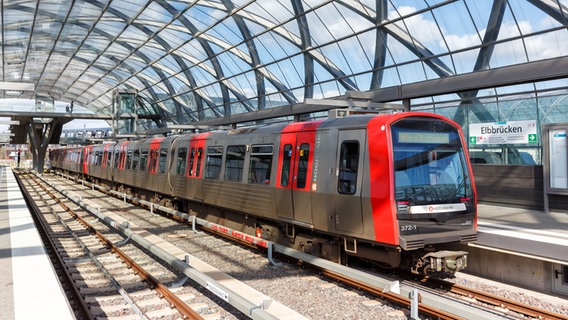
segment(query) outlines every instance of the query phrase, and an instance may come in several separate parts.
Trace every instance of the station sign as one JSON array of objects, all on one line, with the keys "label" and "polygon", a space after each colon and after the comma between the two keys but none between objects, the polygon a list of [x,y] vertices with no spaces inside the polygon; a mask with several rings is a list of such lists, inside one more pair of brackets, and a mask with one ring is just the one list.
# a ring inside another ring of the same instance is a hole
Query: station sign
[{"label": "station sign", "polygon": [[524,121],[513,121],[503,122],[485,123],[469,124],[469,146],[477,145],[528,144],[535,144],[538,142],[537,133],[537,127],[536,120],[528,120]]}]

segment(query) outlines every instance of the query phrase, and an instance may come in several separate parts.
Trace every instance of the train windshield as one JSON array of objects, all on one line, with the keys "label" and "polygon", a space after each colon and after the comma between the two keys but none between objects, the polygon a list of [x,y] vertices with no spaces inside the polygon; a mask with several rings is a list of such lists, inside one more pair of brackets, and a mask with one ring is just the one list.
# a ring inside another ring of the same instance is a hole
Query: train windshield
[{"label": "train windshield", "polygon": [[457,203],[466,201],[472,198],[473,194],[465,155],[459,134],[456,128],[450,124],[441,120],[428,118],[408,118],[399,121],[392,125],[392,132],[395,173],[395,186],[396,202],[417,205],[435,203]]}]

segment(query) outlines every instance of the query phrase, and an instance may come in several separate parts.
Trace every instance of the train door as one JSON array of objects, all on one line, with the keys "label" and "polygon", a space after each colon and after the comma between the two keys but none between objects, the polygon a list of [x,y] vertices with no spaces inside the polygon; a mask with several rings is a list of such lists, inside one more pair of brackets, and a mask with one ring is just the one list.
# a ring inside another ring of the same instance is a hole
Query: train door
[{"label": "train door", "polygon": [[293,220],[294,216],[291,187],[292,188],[293,181],[292,177],[293,165],[296,153],[295,154],[296,138],[297,134],[295,133],[285,133],[281,135],[281,137],[278,164],[277,179],[275,191],[275,196],[277,215],[282,218]]},{"label": "train door", "polygon": [[90,159],[92,148],[92,146],[88,146],[83,148],[83,155],[81,163],[82,167],[82,173],[89,174]]},{"label": "train door", "polygon": [[184,189],[186,188],[186,177],[187,173],[188,153],[189,141],[182,139],[184,138],[179,138],[172,143],[172,150],[174,150],[173,158],[173,164],[170,168],[169,176],[170,184],[173,188],[174,196],[181,198],[186,197],[184,193]]},{"label": "train door", "polygon": [[148,169],[149,175],[147,175],[146,183],[146,187],[149,189],[155,187],[155,184],[158,179],[156,178],[156,174],[158,171],[160,155],[160,143],[162,139],[156,139],[150,141],[149,160],[149,164]]},{"label": "train door", "polygon": [[335,219],[335,226],[336,230],[346,231],[350,234],[363,234],[362,201],[361,196],[365,143],[365,130],[340,130],[338,136],[337,151],[336,155],[335,190],[333,199]]},{"label": "train door", "polygon": [[291,187],[292,193],[292,199],[294,210],[294,219],[301,222],[312,223],[311,196],[310,188],[311,178],[311,173],[313,158],[313,144],[315,132],[299,132],[297,135],[296,149],[293,165],[293,182]]}]

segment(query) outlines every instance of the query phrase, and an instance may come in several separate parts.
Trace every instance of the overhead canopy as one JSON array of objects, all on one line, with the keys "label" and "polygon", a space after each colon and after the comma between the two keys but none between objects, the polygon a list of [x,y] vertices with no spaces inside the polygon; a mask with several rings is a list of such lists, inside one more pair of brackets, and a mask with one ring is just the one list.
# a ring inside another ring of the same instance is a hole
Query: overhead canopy
[{"label": "overhead canopy", "polygon": [[146,113],[161,115],[165,122],[184,124],[301,103],[307,99],[334,98],[348,91],[368,91],[450,77],[490,69],[552,59],[568,55],[567,7],[554,0],[430,1],[386,0],[334,1],[270,0],[247,1],[233,0],[175,1],[109,0],[3,0],[2,5],[2,38],[0,98],[18,98],[74,102],[97,113],[110,114],[113,92],[118,89],[136,90]]}]

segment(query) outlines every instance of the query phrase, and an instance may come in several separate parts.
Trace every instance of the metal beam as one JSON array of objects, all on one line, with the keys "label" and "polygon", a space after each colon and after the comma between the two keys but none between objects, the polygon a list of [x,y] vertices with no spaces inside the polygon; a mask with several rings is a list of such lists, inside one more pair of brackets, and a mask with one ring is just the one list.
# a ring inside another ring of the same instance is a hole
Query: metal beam
[{"label": "metal beam", "polygon": [[32,83],[16,82],[0,82],[0,90],[13,91],[34,91],[36,86]]},{"label": "metal beam", "polygon": [[331,109],[352,107],[373,108],[379,106],[375,103],[373,103],[358,101],[348,101],[344,99],[332,100],[325,100],[307,99],[305,103],[296,104],[262,110],[258,111],[232,115],[221,118],[196,122],[195,125],[214,127],[249,122],[299,115],[327,111]]},{"label": "metal beam", "polygon": [[499,87],[527,83],[559,79],[568,77],[568,57],[562,57],[553,59],[534,62],[480,71],[471,73],[452,76],[405,85],[389,87],[368,92],[348,91],[345,93],[347,98],[368,100],[376,102],[383,102],[398,101],[404,99],[409,99],[474,90]]},{"label": "metal beam", "polygon": [[21,123],[18,121],[0,121],[0,125],[18,125]]}]

